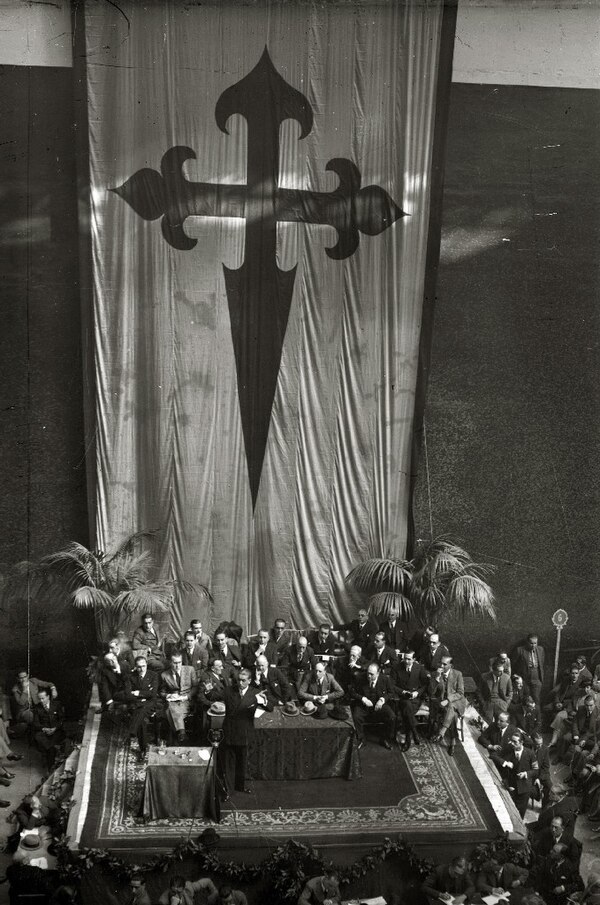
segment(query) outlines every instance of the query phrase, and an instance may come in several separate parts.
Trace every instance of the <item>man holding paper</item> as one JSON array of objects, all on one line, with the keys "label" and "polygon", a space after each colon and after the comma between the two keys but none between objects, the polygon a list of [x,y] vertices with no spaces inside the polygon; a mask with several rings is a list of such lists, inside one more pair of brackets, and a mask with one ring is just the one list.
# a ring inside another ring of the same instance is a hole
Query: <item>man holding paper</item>
[{"label": "man holding paper", "polygon": [[250,734],[253,730],[253,722],[255,713],[258,707],[272,712],[274,706],[265,693],[256,688],[251,687],[252,673],[247,669],[242,669],[239,674],[237,687],[223,689],[223,698],[226,708],[226,714],[223,726],[224,736],[222,754],[222,766],[227,788],[250,794],[251,790],[246,784],[247,753]]},{"label": "man holding paper", "polygon": [[438,865],[427,877],[422,885],[422,891],[427,897],[430,905],[439,905],[439,901],[455,905],[461,905],[469,900],[476,892],[474,880],[468,869],[467,859],[463,856],[457,856],[448,864]]}]

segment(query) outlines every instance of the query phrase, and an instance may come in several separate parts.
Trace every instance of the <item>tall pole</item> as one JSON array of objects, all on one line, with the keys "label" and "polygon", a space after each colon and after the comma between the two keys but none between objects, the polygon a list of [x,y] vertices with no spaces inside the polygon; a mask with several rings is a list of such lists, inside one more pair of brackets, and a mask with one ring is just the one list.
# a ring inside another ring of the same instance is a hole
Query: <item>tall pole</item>
[{"label": "tall pole", "polygon": [[568,620],[568,613],[563,609],[559,609],[552,615],[552,622],[555,627],[557,632],[556,641],[554,667],[553,686],[556,685],[558,673],[561,638],[562,631]]}]

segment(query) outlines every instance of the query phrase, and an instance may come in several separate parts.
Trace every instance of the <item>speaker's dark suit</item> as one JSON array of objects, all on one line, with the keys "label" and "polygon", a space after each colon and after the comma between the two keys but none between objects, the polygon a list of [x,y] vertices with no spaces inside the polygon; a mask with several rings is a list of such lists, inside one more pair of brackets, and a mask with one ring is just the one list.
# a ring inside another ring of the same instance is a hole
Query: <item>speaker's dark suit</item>
[{"label": "speaker's dark suit", "polygon": [[[253,724],[256,708],[265,706],[257,702],[258,689],[249,686],[243,694],[236,688],[225,688],[223,697],[226,707],[226,713],[223,725],[223,745],[219,750],[221,757],[222,770],[227,787],[240,791],[244,790],[246,781],[247,749],[250,737],[254,730]],[[267,699],[266,710],[273,711],[273,705]]]}]

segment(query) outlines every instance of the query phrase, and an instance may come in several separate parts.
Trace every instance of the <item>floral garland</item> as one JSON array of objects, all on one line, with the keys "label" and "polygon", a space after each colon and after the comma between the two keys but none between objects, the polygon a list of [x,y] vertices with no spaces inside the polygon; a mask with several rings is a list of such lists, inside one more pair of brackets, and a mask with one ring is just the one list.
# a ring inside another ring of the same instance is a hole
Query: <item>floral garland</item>
[{"label": "floral garland", "polygon": [[397,842],[387,838],[351,866],[338,868],[324,858],[315,847],[290,840],[276,849],[261,864],[248,864],[244,862],[224,861],[213,851],[209,851],[201,842],[187,841],[178,845],[170,852],[158,855],[142,864],[128,863],[105,849],[88,848],[73,852],[68,847],[68,837],[63,836],[56,843],[59,871],[63,880],[80,881],[88,870],[98,866],[124,882],[139,873],[167,872],[173,865],[193,856],[201,871],[223,876],[231,883],[252,883],[261,879],[269,882],[274,896],[273,901],[296,900],[307,879],[326,870],[335,869],[342,884],[346,885],[371,872],[378,865],[392,856],[401,858],[406,866],[410,868],[417,880],[422,880],[432,868],[432,862],[417,856],[412,846],[399,837]]}]

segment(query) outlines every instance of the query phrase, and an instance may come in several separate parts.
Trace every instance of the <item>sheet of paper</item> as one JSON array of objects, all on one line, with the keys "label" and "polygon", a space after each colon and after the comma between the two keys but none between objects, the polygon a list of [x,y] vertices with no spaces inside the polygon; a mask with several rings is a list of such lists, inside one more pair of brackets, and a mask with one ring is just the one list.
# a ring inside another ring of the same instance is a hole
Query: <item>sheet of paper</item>
[{"label": "sheet of paper", "polygon": [[261,717],[266,711],[262,708],[261,707],[257,707],[254,713],[254,718],[257,719]]},{"label": "sheet of paper", "polygon": [[502,896],[496,896],[491,894],[483,897],[482,898],[486,905],[494,905],[502,900],[506,900],[510,898],[510,892],[506,891]]}]

